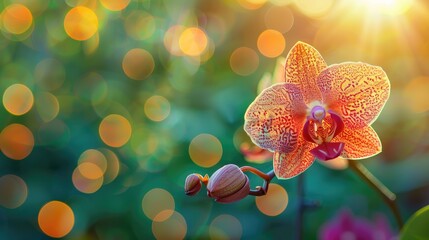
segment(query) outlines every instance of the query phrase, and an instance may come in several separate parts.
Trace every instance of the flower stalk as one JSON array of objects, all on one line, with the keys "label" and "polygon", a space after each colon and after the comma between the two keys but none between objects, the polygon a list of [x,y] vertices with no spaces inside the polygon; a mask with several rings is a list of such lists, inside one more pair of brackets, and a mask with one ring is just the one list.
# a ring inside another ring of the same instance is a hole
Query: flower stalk
[{"label": "flower stalk", "polygon": [[275,175],[274,170],[269,171],[271,172],[266,173],[262,172],[259,170],[255,168],[248,166],[244,166],[240,168],[240,169],[244,172],[248,171],[260,177],[264,180],[264,182],[262,186],[258,186],[257,185],[256,190],[251,189],[249,193],[249,195],[257,196],[261,196],[266,195],[266,194],[268,191],[269,184],[272,179],[273,179]]},{"label": "flower stalk", "polygon": [[363,179],[382,196],[383,199],[392,212],[400,229],[402,229],[403,225],[403,220],[400,213],[396,200],[396,195],[392,192],[381,182],[377,178],[361,163],[359,161],[349,160],[349,165],[351,169],[352,169]]}]

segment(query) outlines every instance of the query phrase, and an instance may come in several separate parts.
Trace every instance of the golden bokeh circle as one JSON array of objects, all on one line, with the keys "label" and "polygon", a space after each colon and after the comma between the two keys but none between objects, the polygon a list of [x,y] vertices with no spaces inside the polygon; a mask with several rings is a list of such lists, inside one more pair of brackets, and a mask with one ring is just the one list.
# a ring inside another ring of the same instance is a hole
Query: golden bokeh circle
[{"label": "golden bokeh circle", "polygon": [[18,4],[12,4],[7,6],[2,12],[0,16],[1,18],[1,23],[7,32],[18,35],[24,33],[29,30],[33,22],[33,16],[31,12],[25,5],[16,3]]},{"label": "golden bokeh circle", "polygon": [[26,200],[28,195],[28,189],[26,184],[24,180],[16,175],[8,174],[0,177],[0,205],[6,208],[13,209],[17,208],[23,204]]},{"label": "golden bokeh circle", "polygon": [[35,105],[41,119],[45,122],[49,122],[56,118],[58,114],[60,109],[59,102],[55,95],[52,94],[48,92],[44,92],[37,94],[35,101]]},{"label": "golden bokeh circle", "polygon": [[109,10],[114,11],[119,11],[124,9],[129,5],[130,1],[131,0],[100,0],[101,4],[106,8]]},{"label": "golden bokeh circle", "polygon": [[144,111],[146,115],[150,120],[158,122],[165,120],[169,115],[170,113],[170,103],[167,99],[162,96],[155,95],[147,99],[144,105]]},{"label": "golden bokeh circle", "polygon": [[221,214],[211,221],[209,228],[209,234],[211,239],[241,239],[243,231],[241,222],[235,217],[231,215],[227,214]]},{"label": "golden bokeh circle", "polygon": [[168,210],[171,212],[165,212],[156,219],[156,221],[164,221],[170,217],[173,213],[175,208],[175,202],[173,196],[167,191],[161,188],[154,188],[147,192],[144,196],[142,200],[142,209],[145,215],[151,220],[155,221],[155,217],[163,211]]},{"label": "golden bokeh circle", "polygon": [[126,118],[118,114],[111,114],[103,118],[99,126],[99,133],[100,137],[105,144],[112,147],[121,147],[127,143],[131,136],[132,132],[131,124],[129,122]]},{"label": "golden bokeh circle", "polygon": [[170,218],[165,219],[165,216],[160,217],[166,220],[163,221],[152,221],[152,232],[156,239],[161,240],[168,240],[185,239],[187,231],[187,225],[186,221],[182,215],[176,211],[172,211],[171,215],[167,209],[157,215],[160,216],[166,214],[170,214]]},{"label": "golden bokeh circle", "polygon": [[271,58],[275,58],[279,56],[284,52],[286,45],[286,41],[283,35],[283,34],[276,30],[270,29],[268,29],[264,31],[258,36],[257,43],[258,50],[265,56]]},{"label": "golden bokeh circle", "polygon": [[43,206],[40,210],[38,216],[38,223],[41,230],[47,235],[54,238],[60,238],[66,236],[72,229],[74,225],[75,221],[73,210],[66,204],[60,201],[50,201]]},{"label": "golden bokeh circle", "polygon": [[[85,163],[91,163],[97,166],[99,169],[94,171],[100,171],[102,176],[103,175],[106,171],[107,167],[107,162],[106,158],[104,154],[98,150],[94,149],[88,149],[81,154],[78,160],[78,165]],[[101,177],[101,176],[96,177],[91,178],[94,179]],[[89,166],[90,169],[93,166]],[[82,173],[81,171],[82,175],[86,175]],[[89,178],[91,177],[85,176]]]},{"label": "golden bokeh circle", "polygon": [[331,9],[333,5],[334,1],[332,0],[320,0],[316,1],[310,0],[300,0],[294,2],[300,12],[307,16],[311,18],[319,18],[325,16]]},{"label": "golden bokeh circle", "polygon": [[3,104],[7,111],[14,115],[22,115],[28,112],[32,107],[34,103],[34,99],[32,91],[26,86],[22,84],[13,84],[6,89],[3,95]]},{"label": "golden bokeh circle", "polygon": [[85,162],[78,164],[78,167],[77,167],[81,175],[86,178],[91,180],[95,180],[100,178],[103,177],[103,172],[99,166],[91,162]]},{"label": "golden bokeh circle", "polygon": [[214,136],[210,134],[201,134],[193,138],[189,146],[189,154],[192,161],[196,164],[202,167],[207,167],[205,168],[211,167],[219,162],[222,156],[223,152],[222,145],[220,141]]},{"label": "golden bokeh circle", "polygon": [[4,155],[14,160],[21,160],[25,158],[32,152],[34,145],[34,137],[32,133],[26,126],[19,124],[13,123],[4,128],[0,134],[0,148]]},{"label": "golden bokeh circle", "polygon": [[151,54],[147,51],[139,48],[135,48],[128,51],[125,55],[122,62],[122,68],[125,74],[130,78],[134,80],[143,80],[149,77],[152,73],[155,67],[155,63],[153,58]]},{"label": "golden bokeh circle", "polygon": [[285,189],[281,186],[277,184],[271,183],[269,187],[268,191],[266,195],[255,198],[257,208],[264,214],[268,216],[276,216],[282,213],[286,208],[288,204],[288,195]]},{"label": "golden bokeh circle", "polygon": [[173,25],[165,32],[163,41],[164,45],[164,46],[169,53],[176,56],[181,56],[184,54],[180,48],[179,44],[179,40],[182,33],[186,28],[185,26],[181,25]]},{"label": "golden bokeh circle", "polygon": [[192,27],[185,29],[181,34],[179,38],[179,46],[182,52],[187,55],[192,56],[200,56],[206,49],[208,44],[208,40],[207,36],[205,32],[199,28],[195,27]]},{"label": "golden bokeh circle", "polygon": [[[92,174],[91,171],[93,169],[81,169],[78,167],[80,166],[76,167],[72,174],[72,182],[75,188],[79,191],[83,193],[90,194],[94,193],[100,189],[103,184],[103,176],[94,179],[88,178],[81,173],[81,172],[85,172],[90,176],[95,176],[95,174]],[[97,168],[98,167],[94,164],[90,163],[83,163],[86,164],[92,164],[91,166],[87,165],[83,167],[89,166],[93,168]],[[95,171],[100,172],[100,169]]]},{"label": "golden bokeh circle", "polygon": [[257,53],[252,49],[247,47],[239,47],[233,51],[230,57],[230,66],[233,71],[234,72],[239,75],[243,76],[247,76],[251,74],[256,71],[259,65],[259,57]]},{"label": "golden bokeh circle", "polygon": [[292,12],[288,6],[279,7],[277,6],[273,6],[266,11],[264,19],[265,25],[268,29],[273,29],[278,31],[282,33],[285,33],[289,31],[292,27],[294,23],[294,17]]},{"label": "golden bokeh circle", "polygon": [[82,41],[87,40],[93,36],[98,30],[98,18],[94,11],[89,8],[82,6],[78,6],[69,10],[65,17],[64,22],[64,28],[68,36],[75,40]]},{"label": "golden bokeh circle", "polygon": [[98,150],[104,154],[107,163],[107,167],[105,172],[104,175],[104,180],[103,184],[107,184],[115,180],[119,173],[120,169],[120,161],[117,155],[112,151],[108,149],[103,148]]},{"label": "golden bokeh circle", "polygon": [[124,22],[124,26],[127,34],[131,37],[137,40],[144,40],[149,38],[152,36],[156,29],[156,23],[155,19],[151,14],[144,11],[138,10],[134,10],[125,18]]},{"label": "golden bokeh circle", "polygon": [[255,10],[260,8],[268,1],[266,0],[237,0],[238,3],[244,8],[250,10]]}]

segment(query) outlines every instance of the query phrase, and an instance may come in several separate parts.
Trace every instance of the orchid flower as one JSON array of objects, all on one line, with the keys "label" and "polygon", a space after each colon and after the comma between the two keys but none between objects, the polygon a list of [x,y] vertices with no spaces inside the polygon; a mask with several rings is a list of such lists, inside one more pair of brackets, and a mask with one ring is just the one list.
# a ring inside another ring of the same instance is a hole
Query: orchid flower
[{"label": "orchid flower", "polygon": [[350,159],[357,159],[368,158],[381,152],[382,147],[379,137],[371,126],[380,113],[390,95],[390,84],[386,73],[379,67],[359,62],[347,62],[328,66],[318,51],[308,44],[299,41],[291,49],[286,59],[284,75],[284,82],[273,85],[263,90],[250,105],[246,111],[244,128],[254,143],[258,146],[273,152],[273,162],[275,174],[279,178],[291,178],[303,172],[310,167],[316,158],[326,161],[339,157]]}]

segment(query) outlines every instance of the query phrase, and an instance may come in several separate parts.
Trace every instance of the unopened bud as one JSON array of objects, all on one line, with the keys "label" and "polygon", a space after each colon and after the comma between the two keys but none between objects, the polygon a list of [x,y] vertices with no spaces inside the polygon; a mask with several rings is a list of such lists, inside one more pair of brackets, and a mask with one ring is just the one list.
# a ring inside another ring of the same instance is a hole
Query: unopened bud
[{"label": "unopened bud", "polygon": [[250,191],[249,179],[242,171],[239,167],[233,164],[228,164],[217,170],[211,177],[209,181],[207,186],[208,196],[214,198],[217,202],[227,203],[237,201],[242,199],[248,195]]},{"label": "unopened bud", "polygon": [[194,194],[198,193],[201,188],[201,182],[197,174],[192,174],[188,175],[185,181],[185,187],[184,185],[185,190],[185,194],[191,196],[196,195]]}]

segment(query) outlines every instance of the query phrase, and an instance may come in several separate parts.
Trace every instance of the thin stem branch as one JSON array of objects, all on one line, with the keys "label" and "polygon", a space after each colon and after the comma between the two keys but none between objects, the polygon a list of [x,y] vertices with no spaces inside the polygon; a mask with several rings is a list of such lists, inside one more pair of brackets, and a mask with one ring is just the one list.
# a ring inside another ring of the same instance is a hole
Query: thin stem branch
[{"label": "thin stem branch", "polygon": [[274,170],[269,171],[271,172],[265,173],[255,168],[248,166],[244,166],[240,168],[243,172],[244,172],[248,171],[264,179],[264,182],[262,188],[261,186],[257,186],[255,190],[251,189],[249,193],[249,195],[257,196],[261,196],[266,195],[266,194],[268,191],[269,184],[272,179],[273,179],[275,175]]},{"label": "thin stem branch", "polygon": [[372,174],[365,166],[358,161],[353,160],[349,160],[349,165],[351,169],[352,169],[372,187],[383,197],[383,199],[388,206],[392,212],[395,218],[400,229],[402,229],[403,225],[403,220],[400,213],[396,200],[396,195],[392,192]]}]

